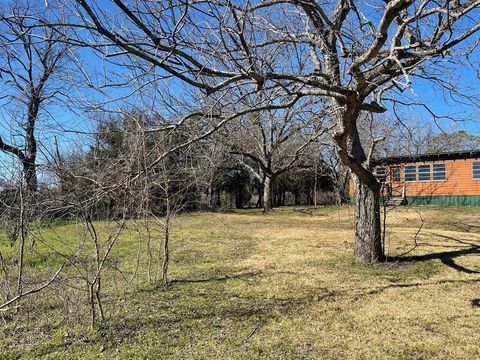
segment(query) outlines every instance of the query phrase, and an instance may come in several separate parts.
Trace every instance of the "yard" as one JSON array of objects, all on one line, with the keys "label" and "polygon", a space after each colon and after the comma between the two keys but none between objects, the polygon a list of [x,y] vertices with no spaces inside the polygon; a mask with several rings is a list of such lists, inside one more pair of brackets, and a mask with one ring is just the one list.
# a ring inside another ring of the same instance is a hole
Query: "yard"
[{"label": "yard", "polygon": [[[88,319],[68,309],[85,306],[80,290],[66,289],[56,285],[25,300],[18,314],[1,318],[0,358],[91,359],[213,359],[471,359],[480,358],[480,207],[399,207],[389,212],[386,247],[390,262],[373,266],[353,264],[353,207],[278,208],[266,216],[257,210],[244,210],[233,213],[198,213],[176,217],[173,226],[171,275],[172,285],[158,288],[145,280],[144,262],[135,237],[126,232],[114,250],[114,259],[123,259],[125,277],[110,275],[117,280],[109,282],[105,302],[107,321],[95,330],[88,330]],[[28,254],[29,264],[47,262],[53,269],[59,260],[48,252],[50,233]],[[80,225],[68,224],[55,227],[55,233],[73,239]],[[424,218],[424,224],[416,240],[418,246],[406,255],[397,257],[413,248],[415,236]],[[140,275],[126,286],[129,275],[135,268]],[[2,250],[7,247],[6,239],[0,239]]]}]

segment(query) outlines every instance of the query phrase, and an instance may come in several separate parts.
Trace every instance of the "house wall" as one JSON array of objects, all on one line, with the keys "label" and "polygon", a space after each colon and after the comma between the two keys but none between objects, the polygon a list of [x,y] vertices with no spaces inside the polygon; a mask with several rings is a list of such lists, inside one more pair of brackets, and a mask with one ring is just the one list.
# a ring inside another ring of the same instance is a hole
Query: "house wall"
[{"label": "house wall", "polygon": [[[387,176],[383,192],[386,196],[388,185],[392,196],[397,197],[402,196],[402,189],[405,185],[405,194],[410,204],[436,204],[459,205],[480,205],[480,180],[474,180],[472,172],[472,162],[480,159],[458,159],[456,160],[416,162],[389,165]],[[417,165],[430,164],[432,169],[434,163],[444,163],[446,167],[446,180],[436,181],[418,181],[411,182],[405,181],[405,166],[410,165]],[[400,181],[393,181],[391,175],[391,168],[396,166],[400,167]],[[353,183],[350,181],[350,196],[354,196],[354,190]]]},{"label": "house wall", "polygon": [[[453,160],[429,162],[421,162],[400,164],[401,170],[401,182],[394,182],[387,178],[395,192],[400,196],[402,186],[405,185],[406,192],[406,196],[431,196],[454,195],[480,195],[480,180],[474,180],[472,174],[472,162],[477,159],[463,159],[459,160]],[[433,163],[445,163],[446,169],[446,180],[440,181],[425,181],[405,182],[405,165],[417,165],[430,164],[433,169]],[[391,167],[396,165],[391,165]]]}]

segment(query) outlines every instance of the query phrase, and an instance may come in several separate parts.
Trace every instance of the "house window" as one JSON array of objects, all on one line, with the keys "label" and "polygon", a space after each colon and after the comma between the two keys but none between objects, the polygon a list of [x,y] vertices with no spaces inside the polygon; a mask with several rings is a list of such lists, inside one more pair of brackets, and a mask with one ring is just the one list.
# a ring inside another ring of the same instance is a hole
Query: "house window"
[{"label": "house window", "polygon": [[436,181],[442,181],[446,180],[446,167],[445,163],[434,163],[433,166],[433,180]]},{"label": "house window", "polygon": [[377,167],[376,170],[376,176],[379,181],[384,182],[386,181],[387,168],[385,167]]},{"label": "house window", "polygon": [[408,182],[413,182],[417,180],[416,166],[414,165],[409,165],[405,166],[405,181]]},{"label": "house window", "polygon": [[473,173],[473,179],[476,180],[480,180],[480,161],[473,161],[472,166],[473,166],[472,171],[473,169],[472,175]]},{"label": "house window", "polygon": [[430,164],[426,165],[419,165],[418,168],[418,180],[421,181],[430,181],[431,179],[431,168]]},{"label": "house window", "polygon": [[392,181],[395,182],[399,182],[401,181],[400,168],[401,167],[396,166],[394,167],[392,167],[391,170]]}]

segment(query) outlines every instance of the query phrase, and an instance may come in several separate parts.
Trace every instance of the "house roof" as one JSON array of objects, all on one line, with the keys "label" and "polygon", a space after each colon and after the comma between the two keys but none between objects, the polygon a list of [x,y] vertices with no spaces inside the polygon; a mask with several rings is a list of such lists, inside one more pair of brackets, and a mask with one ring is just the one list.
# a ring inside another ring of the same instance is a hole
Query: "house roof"
[{"label": "house roof", "polygon": [[480,158],[480,150],[468,150],[470,151],[448,152],[428,153],[424,154],[412,155],[407,155],[387,157],[382,158],[374,160],[373,163],[376,165],[384,165],[406,163],[417,162],[436,161],[451,160],[468,159],[472,159]]}]

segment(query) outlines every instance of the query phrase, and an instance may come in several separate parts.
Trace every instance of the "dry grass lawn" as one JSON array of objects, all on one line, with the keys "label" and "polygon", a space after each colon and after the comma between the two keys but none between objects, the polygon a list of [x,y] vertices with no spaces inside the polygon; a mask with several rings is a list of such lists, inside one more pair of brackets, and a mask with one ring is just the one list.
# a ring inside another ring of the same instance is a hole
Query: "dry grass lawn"
[{"label": "dry grass lawn", "polygon": [[[85,318],[66,315],[57,290],[53,289],[32,301],[36,304],[24,311],[21,322],[14,318],[3,318],[0,358],[97,359],[439,359],[480,359],[480,208],[456,207],[400,207],[389,212],[386,247],[390,261],[379,266],[353,264],[353,208],[322,207],[316,208],[281,208],[266,216],[257,210],[244,210],[229,214],[205,213],[180,216],[175,221],[172,243],[171,286],[163,289],[138,280],[129,290],[118,284],[108,289],[107,314],[110,320],[95,331],[87,330]],[[127,263],[134,263],[137,251],[135,239],[125,236],[114,254]],[[398,256],[412,249],[415,235],[421,223],[421,216],[425,222],[417,240],[417,247],[406,255]],[[56,232],[71,231],[66,224]]]}]

